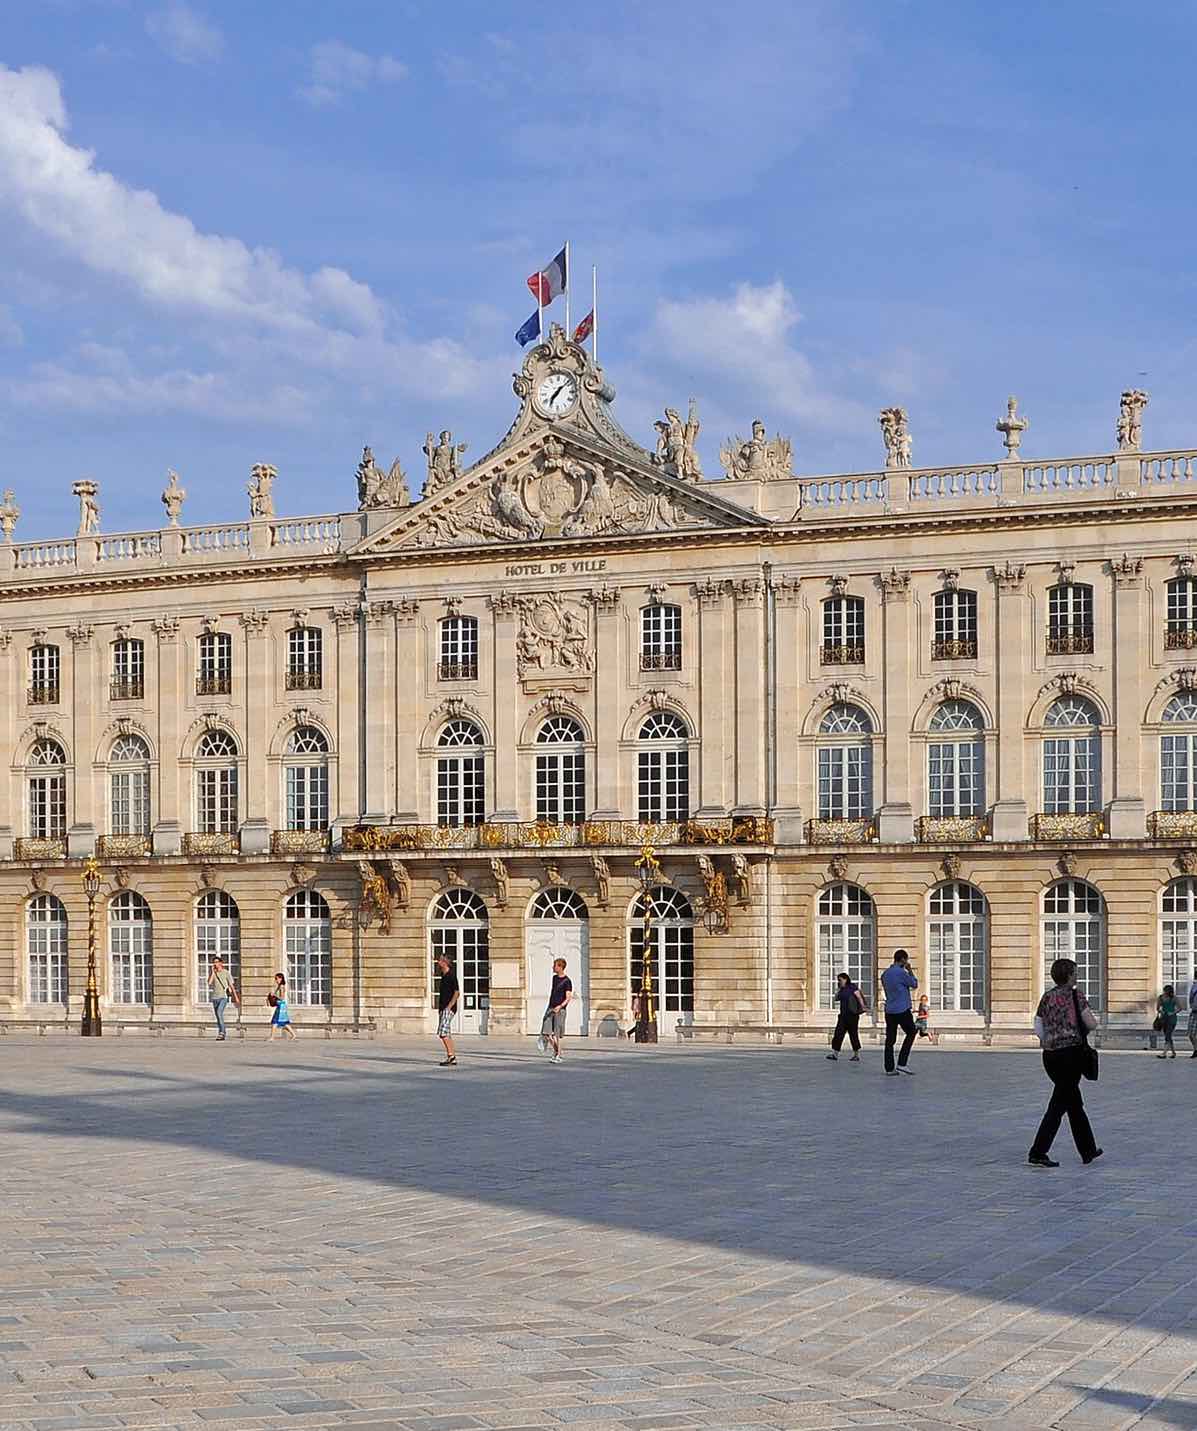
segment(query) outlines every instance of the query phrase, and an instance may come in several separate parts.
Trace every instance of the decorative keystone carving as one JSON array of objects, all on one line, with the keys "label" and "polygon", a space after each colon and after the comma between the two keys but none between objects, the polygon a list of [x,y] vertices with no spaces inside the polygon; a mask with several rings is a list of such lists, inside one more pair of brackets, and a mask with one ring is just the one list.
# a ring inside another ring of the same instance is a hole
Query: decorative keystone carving
[{"label": "decorative keystone carving", "polygon": [[605,857],[594,853],[591,857],[592,870],[598,891],[598,905],[603,908],[608,907],[610,890],[609,881],[609,867]]},{"label": "decorative keystone carving", "polygon": [[1197,691],[1197,667],[1186,666],[1177,668],[1171,675],[1171,679],[1179,691]]},{"label": "decorative keystone carving", "polygon": [[92,641],[94,634],[94,626],[81,622],[75,625],[66,628],[66,633],[75,645],[79,646],[88,644]]},{"label": "decorative keystone carving", "polygon": [[201,629],[204,634],[217,634],[220,629],[220,616],[203,615],[201,618]]},{"label": "decorative keystone carving", "polygon": [[1063,695],[1073,695],[1077,693],[1078,689],[1083,683],[1082,678],[1075,673],[1067,672],[1060,674],[1057,680],[1058,688]]},{"label": "decorative keystone carving", "polygon": [[1141,558],[1131,558],[1124,552],[1120,559],[1110,561],[1110,570],[1114,578],[1116,587],[1123,588],[1136,585],[1143,568],[1143,562]]},{"label": "decorative keystone carving", "polygon": [[1075,575],[1075,562],[1057,562],[1055,568],[1059,576],[1060,585],[1070,585],[1074,583]]},{"label": "decorative keystone carving", "polygon": [[548,887],[562,887],[565,883],[560,866],[553,862],[545,862],[544,867],[544,884]]},{"label": "decorative keystone carving", "polygon": [[1140,450],[1142,437],[1142,419],[1143,413],[1150,400],[1148,392],[1137,389],[1132,389],[1121,392],[1119,414],[1116,426],[1116,433],[1119,452],[1136,452]]},{"label": "decorative keystone carving", "polygon": [[305,885],[309,883],[315,878],[316,872],[315,868],[300,862],[296,862],[291,867],[291,875],[293,882],[297,885]]},{"label": "decorative keystone carving", "polygon": [[116,641],[129,641],[132,637],[132,626],[127,622],[116,625],[114,633]]},{"label": "decorative keystone carving", "polygon": [[842,597],[847,593],[848,579],[845,575],[832,575],[827,580],[833,597]]},{"label": "decorative keystone carving", "polygon": [[201,886],[206,889],[212,888],[216,885],[217,879],[217,868],[209,864],[205,864],[201,866],[199,873],[199,878]]},{"label": "decorative keystone carving", "polygon": [[34,868],[30,870],[29,877],[32,890],[36,892],[43,892],[46,888],[47,883],[45,873],[41,868]]},{"label": "decorative keystone carving", "polygon": [[264,635],[269,622],[269,617],[266,612],[258,611],[248,611],[239,614],[239,621],[250,636],[257,637]]},{"label": "decorative keystone carving", "polygon": [[1179,577],[1191,577],[1193,574],[1193,570],[1195,558],[1191,553],[1180,553],[1174,559]]},{"label": "decorative keystone carving", "polygon": [[911,574],[907,572],[900,572],[894,567],[887,573],[882,573],[879,578],[884,601],[904,600],[909,593],[911,582]]},{"label": "decorative keystone carving", "polygon": [[957,880],[960,876],[962,868],[962,862],[960,856],[954,852],[946,854],[940,862],[945,878],[949,880]]},{"label": "decorative keystone carving", "polygon": [[1026,574],[1026,568],[1024,564],[1007,561],[1001,568],[996,567],[992,569],[992,577],[999,589],[1006,592],[1013,593],[1021,590]]},{"label": "decorative keystone carving", "polygon": [[32,629],[31,634],[32,645],[42,645],[46,643],[48,632],[48,628],[42,627]]},{"label": "decorative keystone carving", "polygon": [[566,712],[572,713],[577,709],[563,690],[554,689],[549,691],[532,707],[533,713],[542,712],[547,715],[560,715]]},{"label": "decorative keystone carving", "polygon": [[463,598],[459,596],[454,595],[444,598],[444,607],[446,616],[450,618],[455,618],[460,615],[463,602]]},{"label": "decorative keystone carving", "polygon": [[502,909],[507,907],[509,898],[509,874],[505,862],[499,858],[491,858],[490,863],[490,870],[495,883],[497,906]]},{"label": "decorative keystone carving", "polygon": [[172,642],[177,639],[179,628],[179,619],[170,615],[151,619],[151,627],[161,643]]},{"label": "decorative keystone carving", "polygon": [[434,715],[444,719],[456,719],[468,716],[480,721],[481,717],[476,708],[463,698],[456,696],[452,696],[445,699],[437,709]]},{"label": "decorative keystone carving", "polygon": [[1030,420],[1025,417],[1019,417],[1017,412],[1018,400],[1012,395],[1008,398],[1007,411],[1005,419],[999,419],[995,425],[996,430],[1003,434],[1003,442],[1009,457],[1013,457],[1020,447],[1022,434],[1030,426]]},{"label": "decorative keystone carving", "polygon": [[887,469],[906,469],[912,466],[912,439],[909,429],[906,409],[895,406],[880,410],[879,420],[886,452],[885,465]]},{"label": "decorative keystone carving", "polygon": [[1076,854],[1070,850],[1063,850],[1059,856],[1056,863],[1061,875],[1070,876],[1076,872],[1078,862]]},{"label": "decorative keystone carving", "polygon": [[116,866],[113,870],[113,879],[117,887],[122,890],[128,889],[130,885],[130,872],[125,866]]},{"label": "decorative keystone carving", "polygon": [[841,855],[832,856],[828,864],[828,873],[832,880],[841,881],[847,878],[849,865],[847,858]]},{"label": "decorative keystone carving", "polygon": [[655,605],[659,605],[664,603],[669,588],[664,583],[652,583],[647,588],[650,604]]},{"label": "decorative keystone carving", "polygon": [[707,577],[705,581],[695,584],[694,591],[700,608],[713,609],[721,605],[724,598],[724,584]]},{"label": "decorative keystone carving", "polygon": [[445,880],[447,887],[466,887],[466,882],[461,873],[458,865],[447,863],[444,866]]},{"label": "decorative keystone carving", "polygon": [[1183,875],[1191,875],[1197,872],[1197,849],[1186,849],[1178,853],[1175,860],[1176,865]]},{"label": "decorative keystone carving", "polygon": [[309,608],[293,608],[290,613],[293,626],[298,627],[306,627],[308,624],[309,612]]},{"label": "decorative keystone carving", "polygon": [[958,591],[960,580],[960,569],[948,568],[941,571],[941,577],[945,591],[954,592]]}]

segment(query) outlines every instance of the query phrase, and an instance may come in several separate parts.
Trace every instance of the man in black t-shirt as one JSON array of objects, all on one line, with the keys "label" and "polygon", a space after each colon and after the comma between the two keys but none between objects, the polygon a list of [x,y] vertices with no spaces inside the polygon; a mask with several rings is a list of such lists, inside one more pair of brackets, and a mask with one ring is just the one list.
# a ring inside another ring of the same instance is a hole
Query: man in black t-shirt
[{"label": "man in black t-shirt", "polygon": [[560,1044],[565,1032],[566,1009],[572,998],[572,983],[565,973],[567,962],[563,959],[556,959],[553,965],[552,982],[548,1005],[542,1024],[541,1040],[551,1048],[554,1063],[562,1062]]},{"label": "man in black t-shirt", "polygon": [[436,959],[436,966],[439,973],[437,1004],[438,1014],[438,1034],[445,1048],[446,1057],[439,1066],[457,1066],[457,1059],[451,1034],[452,1022],[459,1000],[459,983],[449,958],[442,954]]}]

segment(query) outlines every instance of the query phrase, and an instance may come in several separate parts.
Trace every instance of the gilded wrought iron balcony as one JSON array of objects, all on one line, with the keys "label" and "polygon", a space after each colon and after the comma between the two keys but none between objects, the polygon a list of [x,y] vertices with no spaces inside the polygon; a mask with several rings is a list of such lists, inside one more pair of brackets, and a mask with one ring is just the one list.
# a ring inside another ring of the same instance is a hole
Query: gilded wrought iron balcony
[{"label": "gilded wrought iron balcony", "polygon": [[1048,655],[1067,655],[1092,653],[1094,648],[1093,627],[1075,627],[1049,631],[1047,636],[1046,649]]},{"label": "gilded wrought iron balcony", "polygon": [[917,840],[924,843],[966,843],[984,840],[989,836],[989,821],[986,815],[972,816],[940,817],[921,816],[916,822]]},{"label": "gilded wrought iron balcony", "polygon": [[1188,650],[1197,648],[1197,626],[1193,626],[1186,623],[1169,623],[1165,635],[1165,648],[1172,650]]},{"label": "gilded wrought iron balcony", "polygon": [[978,654],[978,642],[974,637],[965,639],[954,639],[936,640],[932,642],[931,655],[932,660],[965,659],[976,659]]},{"label": "gilded wrought iron balcony", "polygon": [[140,676],[121,676],[112,678],[110,685],[110,699],[115,700],[140,700],[144,698],[144,678]]},{"label": "gilded wrought iron balcony", "polygon": [[1048,841],[1098,839],[1105,835],[1104,816],[1100,811],[1099,812],[1036,814],[1029,820],[1029,833],[1033,840]]},{"label": "gilded wrought iron balcony", "polygon": [[738,817],[714,820],[648,822],[604,820],[573,824],[545,822],[490,822],[476,825],[447,827],[425,824],[349,826],[342,837],[345,851],[548,849],[578,849],[608,847],[640,848],[648,843],[656,848],[772,844],[774,836],[773,821],[762,817]]},{"label": "gilded wrought iron balcony", "polygon": [[839,845],[868,843],[876,839],[876,829],[873,817],[861,819],[813,819],[806,822],[805,830],[807,843],[814,845]]},{"label": "gilded wrought iron balcony", "polygon": [[232,677],[230,671],[198,675],[196,679],[196,694],[201,696],[222,695],[231,694],[232,686]]},{"label": "gilded wrought iron balcony", "polygon": [[865,659],[865,650],[863,642],[838,645],[824,644],[820,647],[820,663],[826,665],[863,664]]},{"label": "gilded wrought iron balcony", "polygon": [[476,658],[463,660],[439,662],[437,668],[437,678],[442,681],[465,680],[475,680],[478,676],[478,663]]},{"label": "gilded wrought iron balcony", "polygon": [[102,858],[127,858],[144,857],[152,854],[152,838],[147,834],[111,834],[100,836],[97,841],[97,852]]},{"label": "gilded wrought iron balcony", "polygon": [[680,651],[641,652],[640,659],[640,671],[676,671],[681,669],[682,659]]},{"label": "gilded wrought iron balcony", "polygon": [[324,853],[329,847],[329,832],[325,830],[277,830],[272,832],[272,852],[277,855]]},{"label": "gilded wrought iron balcony", "polygon": [[65,859],[67,855],[67,841],[64,835],[60,837],[33,837],[19,838],[14,841],[14,857],[19,860]]},{"label": "gilded wrought iron balcony", "polygon": [[1184,838],[1189,839],[1197,838],[1197,811],[1157,811],[1149,814],[1147,822],[1149,835],[1156,839]]},{"label": "gilded wrought iron balcony", "polygon": [[190,832],[184,834],[182,839],[183,853],[189,855],[216,855],[237,854],[239,847],[239,838],[237,832]]},{"label": "gilded wrought iron balcony", "polygon": [[322,671],[310,669],[288,669],[285,678],[285,686],[287,690],[318,690],[322,688]]},{"label": "gilded wrought iron balcony", "polygon": [[58,682],[45,682],[31,685],[28,690],[28,703],[32,705],[43,705],[58,704],[60,695],[60,688]]}]

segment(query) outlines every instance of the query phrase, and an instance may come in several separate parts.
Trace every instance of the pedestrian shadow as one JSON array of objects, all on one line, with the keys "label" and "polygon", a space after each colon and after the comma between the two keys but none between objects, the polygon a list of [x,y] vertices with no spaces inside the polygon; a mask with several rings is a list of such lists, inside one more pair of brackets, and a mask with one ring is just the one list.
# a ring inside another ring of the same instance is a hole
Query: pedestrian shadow
[{"label": "pedestrian shadow", "polygon": [[1085,1396],[1121,1409],[1128,1414],[1149,1415],[1152,1423],[1186,1428],[1191,1431],[1197,1426],[1197,1399],[1183,1399],[1176,1397],[1153,1398],[1149,1393],[1120,1391],[1112,1388],[1089,1388],[1070,1383],[1059,1383]]}]

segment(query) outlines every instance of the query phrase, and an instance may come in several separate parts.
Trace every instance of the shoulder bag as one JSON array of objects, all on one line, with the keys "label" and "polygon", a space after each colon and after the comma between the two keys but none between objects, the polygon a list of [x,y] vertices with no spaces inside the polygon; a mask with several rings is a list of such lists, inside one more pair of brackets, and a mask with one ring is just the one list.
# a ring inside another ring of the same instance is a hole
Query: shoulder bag
[{"label": "shoulder bag", "polygon": [[1082,1078],[1091,1081],[1097,1081],[1099,1076],[1099,1052],[1088,1043],[1088,1031],[1085,1026],[1076,990],[1073,987],[1072,996],[1077,1025],[1081,1040],[1082,1056]]}]

